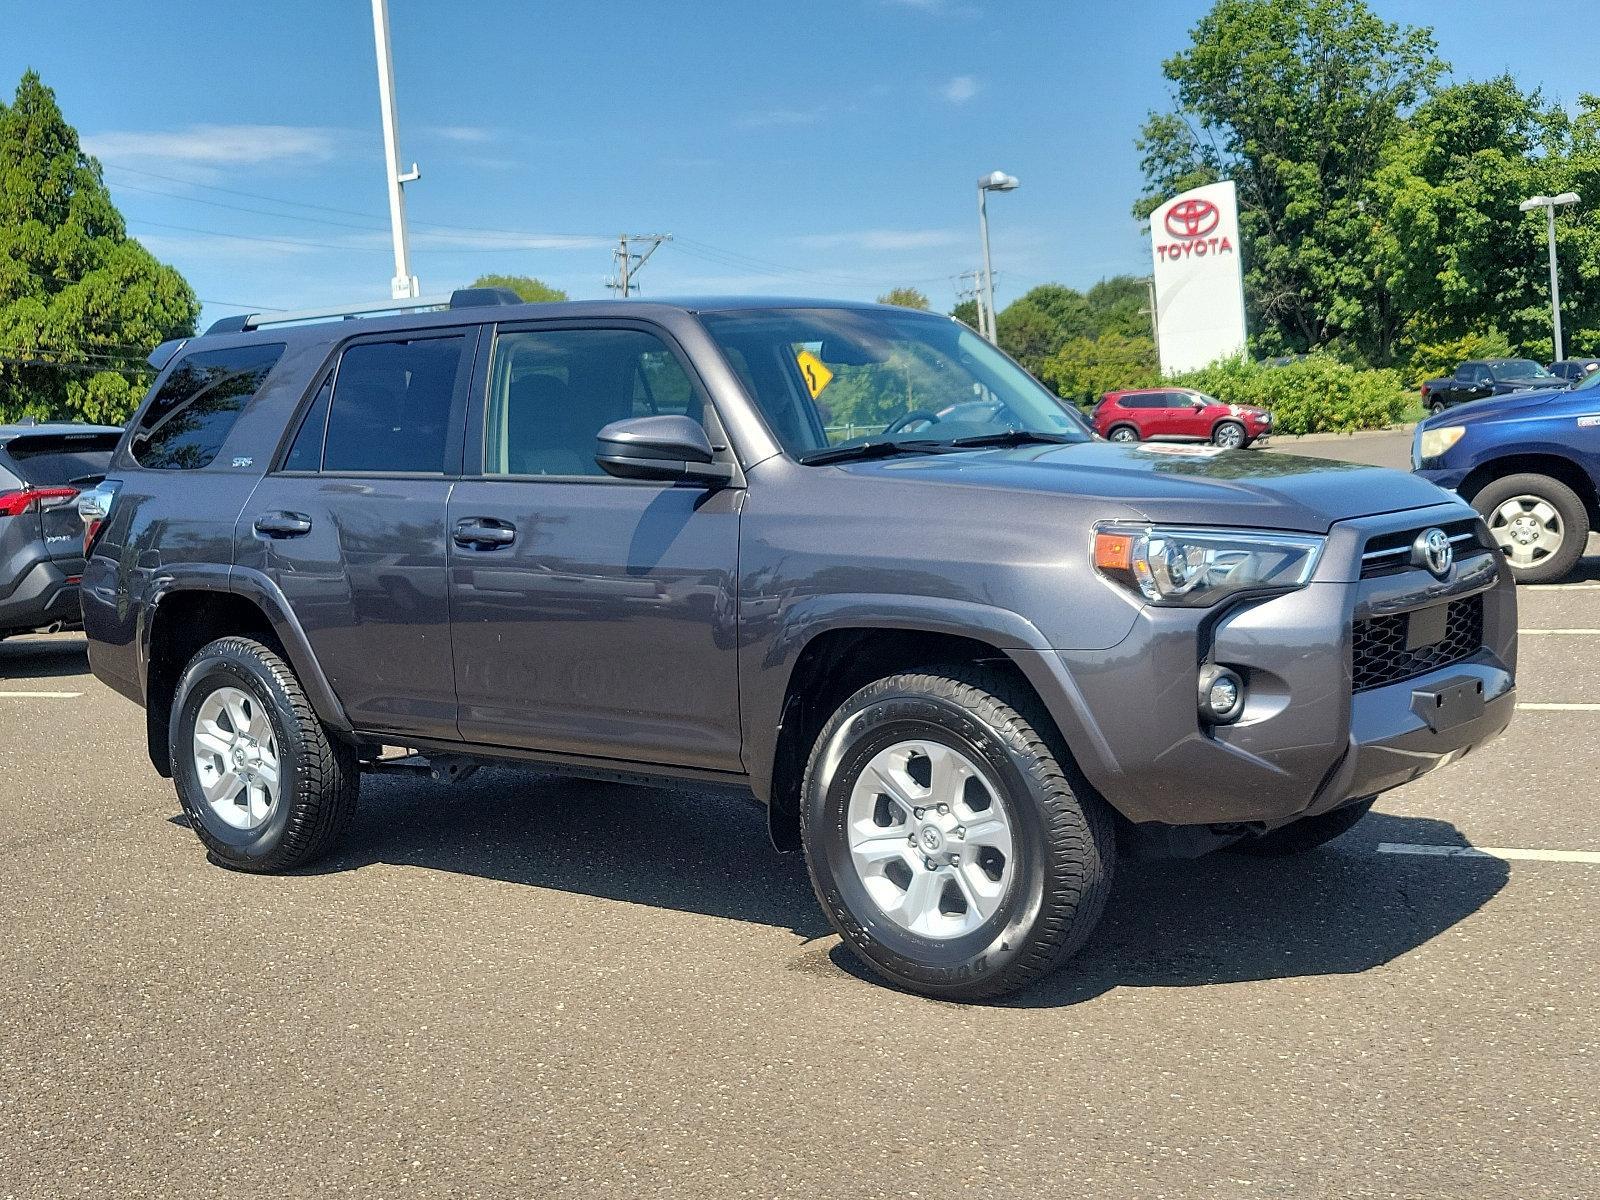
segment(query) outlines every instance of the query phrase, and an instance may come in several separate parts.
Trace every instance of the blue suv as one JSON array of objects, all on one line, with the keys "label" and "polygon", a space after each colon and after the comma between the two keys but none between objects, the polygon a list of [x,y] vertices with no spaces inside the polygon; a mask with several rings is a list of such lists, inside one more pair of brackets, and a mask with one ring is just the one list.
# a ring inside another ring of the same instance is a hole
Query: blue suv
[{"label": "blue suv", "polygon": [[1572,388],[1529,391],[1463,405],[1432,416],[1420,424],[1413,440],[1412,461],[1416,473],[1468,500],[1483,517],[1519,583],[1555,581],[1569,574],[1583,553],[1590,530],[1600,521],[1600,373],[1593,373]]}]

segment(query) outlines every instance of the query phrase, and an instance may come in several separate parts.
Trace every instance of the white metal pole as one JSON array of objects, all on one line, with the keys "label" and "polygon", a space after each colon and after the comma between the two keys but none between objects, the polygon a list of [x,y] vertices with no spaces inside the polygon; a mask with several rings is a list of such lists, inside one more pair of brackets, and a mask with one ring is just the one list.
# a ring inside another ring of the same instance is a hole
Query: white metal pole
[{"label": "white metal pole", "polygon": [[414,161],[409,172],[401,173],[387,0],[372,0],[372,6],[382,121],[385,148],[387,185],[394,253],[395,274],[391,282],[391,295],[395,300],[420,296],[419,281],[410,268],[403,184],[419,179],[420,173]]},{"label": "white metal pole", "polygon": [[982,244],[984,277],[983,284],[985,303],[980,305],[980,312],[984,317],[986,328],[980,331],[992,343],[998,342],[995,321],[993,279],[986,209],[986,199],[987,189],[980,183],[978,190],[978,198]]},{"label": "white metal pole", "polygon": [[1548,218],[1548,245],[1554,339],[1554,362],[1564,359],[1563,346],[1563,335],[1561,322],[1556,244],[1555,203],[1547,202],[1545,206]]}]

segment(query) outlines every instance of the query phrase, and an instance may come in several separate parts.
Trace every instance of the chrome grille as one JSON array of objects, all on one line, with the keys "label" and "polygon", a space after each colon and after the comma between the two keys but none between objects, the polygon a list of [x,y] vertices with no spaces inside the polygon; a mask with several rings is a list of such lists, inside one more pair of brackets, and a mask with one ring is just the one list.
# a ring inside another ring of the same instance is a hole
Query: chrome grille
[{"label": "chrome grille", "polygon": [[[1418,535],[1434,526],[1420,526],[1416,528],[1375,535],[1368,540],[1362,553],[1361,576],[1366,577],[1388,574],[1407,569],[1411,566],[1410,554],[1412,545]],[[1473,517],[1439,524],[1454,546],[1458,557],[1483,546],[1476,531],[1477,522]]]}]

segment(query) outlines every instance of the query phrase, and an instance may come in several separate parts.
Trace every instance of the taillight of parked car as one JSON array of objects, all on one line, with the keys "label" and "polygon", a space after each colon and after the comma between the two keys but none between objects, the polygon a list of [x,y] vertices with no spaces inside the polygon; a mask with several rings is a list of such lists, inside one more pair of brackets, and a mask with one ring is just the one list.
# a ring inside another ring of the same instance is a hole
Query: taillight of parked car
[{"label": "taillight of parked car", "polygon": [[0,491],[0,517],[16,517],[67,504],[80,493],[75,489],[70,487],[40,487]]},{"label": "taillight of parked car", "polygon": [[102,481],[93,488],[81,494],[78,499],[77,509],[84,526],[83,555],[88,558],[105,522],[109,516],[120,486],[117,481]]}]

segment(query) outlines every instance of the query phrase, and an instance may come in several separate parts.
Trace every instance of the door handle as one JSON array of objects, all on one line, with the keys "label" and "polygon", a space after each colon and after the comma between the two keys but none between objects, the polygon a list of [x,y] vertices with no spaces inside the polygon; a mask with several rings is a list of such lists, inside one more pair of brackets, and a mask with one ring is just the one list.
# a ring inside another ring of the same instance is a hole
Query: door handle
[{"label": "door handle", "polygon": [[262,514],[254,520],[254,531],[269,537],[280,538],[301,536],[309,533],[312,527],[311,517],[302,514],[290,512],[273,512]]},{"label": "door handle", "polygon": [[515,528],[508,523],[489,518],[465,518],[456,523],[453,535],[454,541],[461,546],[489,549],[512,544],[515,539]]}]

